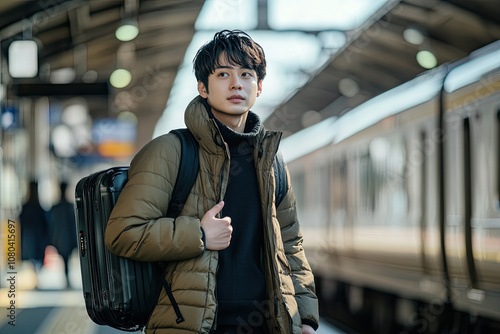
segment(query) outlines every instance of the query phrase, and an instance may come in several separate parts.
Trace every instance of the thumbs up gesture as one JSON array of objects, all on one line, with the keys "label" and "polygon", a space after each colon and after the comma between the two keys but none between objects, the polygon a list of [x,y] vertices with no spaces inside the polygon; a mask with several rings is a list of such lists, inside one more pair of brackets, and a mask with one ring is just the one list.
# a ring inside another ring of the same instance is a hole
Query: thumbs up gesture
[{"label": "thumbs up gesture", "polygon": [[206,212],[201,221],[201,226],[205,232],[206,249],[211,250],[223,250],[229,246],[233,229],[231,225],[231,218],[227,216],[221,219],[216,218],[217,214],[221,211],[224,206],[224,202],[222,201]]}]

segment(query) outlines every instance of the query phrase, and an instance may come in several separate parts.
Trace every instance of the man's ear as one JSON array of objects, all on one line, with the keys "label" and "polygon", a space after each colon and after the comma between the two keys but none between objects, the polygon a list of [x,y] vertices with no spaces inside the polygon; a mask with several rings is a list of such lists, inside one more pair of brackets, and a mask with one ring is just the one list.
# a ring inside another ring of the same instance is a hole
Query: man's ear
[{"label": "man's ear", "polygon": [[200,81],[198,81],[198,91],[200,95],[202,98],[206,98],[208,97],[208,93],[206,88],[204,84]]},{"label": "man's ear", "polygon": [[257,97],[259,97],[262,92],[262,87],[263,79],[261,79],[260,81],[259,79],[257,90]]}]

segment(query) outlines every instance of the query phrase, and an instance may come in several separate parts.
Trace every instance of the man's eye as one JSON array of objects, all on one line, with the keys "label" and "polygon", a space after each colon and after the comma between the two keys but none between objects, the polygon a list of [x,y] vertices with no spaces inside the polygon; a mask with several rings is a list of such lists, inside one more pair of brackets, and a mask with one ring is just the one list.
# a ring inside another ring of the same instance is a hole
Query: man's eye
[{"label": "man's eye", "polygon": [[242,76],[247,77],[252,77],[252,73],[248,72],[244,72],[242,75]]},{"label": "man's eye", "polygon": [[217,75],[220,77],[226,77],[229,75],[227,73],[223,72],[222,72]]}]

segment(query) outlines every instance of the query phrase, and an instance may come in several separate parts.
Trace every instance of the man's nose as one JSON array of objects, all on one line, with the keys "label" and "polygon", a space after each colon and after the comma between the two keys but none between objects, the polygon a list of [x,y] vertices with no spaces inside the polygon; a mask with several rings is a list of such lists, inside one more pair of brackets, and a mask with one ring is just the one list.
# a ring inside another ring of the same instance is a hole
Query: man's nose
[{"label": "man's nose", "polygon": [[239,78],[236,76],[234,76],[232,81],[230,89],[233,90],[240,90],[242,89],[242,85]]}]

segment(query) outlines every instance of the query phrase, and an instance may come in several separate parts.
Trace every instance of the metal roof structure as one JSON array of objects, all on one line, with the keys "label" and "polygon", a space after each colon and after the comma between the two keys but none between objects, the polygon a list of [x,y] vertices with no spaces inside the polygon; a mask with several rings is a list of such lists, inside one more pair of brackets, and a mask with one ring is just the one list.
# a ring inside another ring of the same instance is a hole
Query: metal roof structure
[{"label": "metal roof structure", "polygon": [[[125,110],[133,112],[138,118],[137,148],[141,147],[150,140],[155,125],[164,109],[179,66],[195,32],[194,25],[205,0],[166,0],[158,1],[136,0],[113,0],[101,1],[79,0],[42,0],[34,1],[17,0],[0,2],[0,36],[2,56],[7,60],[7,50],[13,40],[31,39],[37,41],[39,52],[39,73],[35,79],[10,79],[7,98],[49,96],[60,100],[73,96],[86,96],[92,118],[115,117],[118,112]],[[132,42],[121,42],[115,36],[115,32],[122,22],[128,20],[137,20],[140,32]],[[110,74],[117,68],[126,68],[132,73],[132,81],[126,88],[116,89],[108,85]],[[73,68],[76,76],[72,82],[61,84],[54,84],[50,77],[59,69]]]},{"label": "metal roof structure", "polygon": [[[322,68],[312,75],[309,81],[276,109],[265,121],[266,127],[283,131],[285,136],[292,134],[310,125],[333,116],[339,116],[367,100],[412,79],[426,70],[417,63],[416,58],[417,52],[424,49],[432,51],[437,57],[437,66],[463,58],[475,50],[500,39],[500,1],[432,0],[390,0],[364,24],[355,30],[347,32],[347,42]],[[417,29],[424,37],[423,43],[419,45],[412,44],[405,40],[404,33],[407,28]]]},{"label": "metal roof structure", "polygon": [[[6,59],[8,47],[12,41],[30,38],[36,41],[39,47],[39,75],[33,79],[11,79],[7,98],[46,96],[63,99],[73,95],[86,97],[92,118],[114,117],[122,110],[132,111],[138,118],[136,147],[140,148],[150,140],[156,123],[163,112],[178,69],[195,32],[194,24],[204,4],[204,0],[109,0],[105,1],[77,0],[0,1],[0,46],[2,58]],[[340,115],[367,100],[403,83],[426,71],[415,60],[416,53],[423,48],[431,50],[437,57],[438,65],[462,58],[471,52],[500,38],[500,1],[434,0],[390,0],[361,26],[345,33],[347,41],[319,71],[312,73],[309,81],[276,109],[265,121],[266,128],[284,131],[285,136],[327,118]],[[114,35],[115,31],[124,19],[138,19],[140,35],[131,42],[119,42]],[[120,67],[130,69],[134,80],[126,88],[114,89],[108,84],[109,76],[113,70]],[[51,84],[51,75],[63,68],[74,68],[75,80],[67,84]],[[426,37],[422,45],[414,45],[409,43],[402,37],[407,28],[416,28]],[[265,17],[267,1],[259,0],[259,29],[269,30]]]}]

